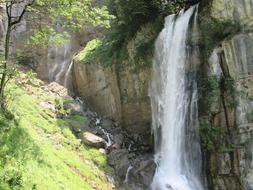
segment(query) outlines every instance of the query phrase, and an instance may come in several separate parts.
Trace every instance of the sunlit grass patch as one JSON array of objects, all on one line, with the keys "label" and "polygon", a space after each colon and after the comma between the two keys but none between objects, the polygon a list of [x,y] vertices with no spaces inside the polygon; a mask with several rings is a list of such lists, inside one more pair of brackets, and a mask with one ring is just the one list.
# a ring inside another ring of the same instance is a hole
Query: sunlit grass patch
[{"label": "sunlit grass patch", "polygon": [[17,85],[12,81],[7,89],[8,99],[8,110],[14,115],[14,119],[7,119],[4,113],[0,111],[0,190],[17,189],[26,190],[31,189],[42,190],[49,189],[56,190],[60,189],[73,190],[78,190],[101,189],[106,190],[112,189],[112,185],[107,181],[107,175],[113,175],[113,171],[106,163],[106,156],[95,149],[82,145],[80,141],[74,135],[71,130],[74,127],[80,127],[87,123],[87,118],[77,115],[69,115],[59,118],[52,110],[44,108],[39,103],[48,100],[53,102],[55,98],[51,96],[49,100],[47,95],[42,95],[38,87],[30,85],[29,93],[23,85]]}]

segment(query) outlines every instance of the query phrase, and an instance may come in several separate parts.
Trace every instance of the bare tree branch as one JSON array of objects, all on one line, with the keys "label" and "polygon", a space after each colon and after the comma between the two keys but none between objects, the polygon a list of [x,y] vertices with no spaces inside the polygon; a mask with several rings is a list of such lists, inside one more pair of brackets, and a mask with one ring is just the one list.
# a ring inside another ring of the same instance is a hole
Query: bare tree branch
[{"label": "bare tree branch", "polygon": [[17,20],[13,21],[11,21],[10,25],[12,28],[12,26],[17,24],[21,22],[22,18],[23,18],[25,13],[26,13],[28,7],[32,5],[34,5],[32,4],[36,1],[34,0],[32,0],[32,1],[25,5],[25,6],[22,11],[20,15],[15,18],[19,18]]}]

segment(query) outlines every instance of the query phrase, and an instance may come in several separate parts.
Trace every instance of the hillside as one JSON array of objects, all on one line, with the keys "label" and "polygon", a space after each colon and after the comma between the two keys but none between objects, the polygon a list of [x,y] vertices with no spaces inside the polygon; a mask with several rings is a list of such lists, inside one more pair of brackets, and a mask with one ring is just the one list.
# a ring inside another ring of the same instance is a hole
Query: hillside
[{"label": "hillside", "polygon": [[77,190],[86,189],[100,189],[106,190],[113,189],[113,184],[108,181],[112,178],[112,169],[106,165],[106,156],[98,150],[81,144],[81,141],[74,136],[71,129],[81,127],[87,122],[87,118],[83,116],[68,113],[68,110],[64,110],[62,106],[65,101],[75,101],[69,97],[65,98],[60,96],[55,92],[50,91],[47,86],[41,81],[36,79],[31,71],[27,74],[21,73],[18,77],[11,81],[7,89],[8,97],[8,112],[0,112],[0,124],[1,128],[0,133],[0,190],[15,189],[36,189],[40,190],[51,189],[73,189]]}]

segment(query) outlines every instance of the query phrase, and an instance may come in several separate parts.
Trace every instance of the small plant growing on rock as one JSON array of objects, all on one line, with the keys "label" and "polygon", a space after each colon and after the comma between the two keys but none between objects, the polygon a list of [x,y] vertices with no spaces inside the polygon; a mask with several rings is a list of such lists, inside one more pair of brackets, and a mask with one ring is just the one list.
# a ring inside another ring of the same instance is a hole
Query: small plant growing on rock
[{"label": "small plant growing on rock", "polygon": [[217,140],[219,136],[221,133],[221,128],[213,126],[207,119],[204,119],[200,121],[200,134],[202,142],[202,145],[205,150],[211,151],[211,152],[216,150],[217,144]]},{"label": "small plant growing on rock", "polygon": [[208,57],[209,57],[214,48],[218,46],[223,40],[230,37],[237,33],[240,29],[241,27],[239,24],[232,20],[226,20],[222,21],[212,17],[211,16],[207,14],[209,16],[201,16],[200,19],[200,23],[201,35],[202,41],[201,39],[202,44],[201,44],[205,49],[207,58]]},{"label": "small plant growing on rock", "polygon": [[69,114],[67,109],[66,111],[64,108],[63,100],[58,98],[55,98],[54,102],[55,100],[55,105],[56,113],[58,118],[62,118]]},{"label": "small plant growing on rock", "polygon": [[37,78],[37,74],[31,70],[27,72],[26,75],[29,83],[34,84],[35,84],[35,82]]},{"label": "small plant growing on rock", "polygon": [[220,81],[217,77],[217,76],[214,75],[207,78],[205,78],[201,80],[201,84],[200,89],[202,96],[203,97],[207,107],[210,108],[213,104],[216,99],[220,96]]}]

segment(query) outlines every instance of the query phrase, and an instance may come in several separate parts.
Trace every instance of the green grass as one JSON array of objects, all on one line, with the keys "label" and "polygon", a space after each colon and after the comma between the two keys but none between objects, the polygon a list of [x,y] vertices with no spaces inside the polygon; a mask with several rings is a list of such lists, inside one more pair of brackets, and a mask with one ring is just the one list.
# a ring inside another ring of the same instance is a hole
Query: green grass
[{"label": "green grass", "polygon": [[0,111],[0,190],[16,189],[35,190],[56,190],[60,189],[73,190],[87,190],[96,188],[105,190],[113,188],[107,181],[106,175],[113,175],[112,169],[107,165],[106,156],[102,154],[97,150],[80,144],[80,142],[72,133],[70,129],[73,125],[77,127],[82,125],[86,122],[86,118],[79,116],[69,116],[64,119],[60,119],[50,116],[52,111],[41,107],[40,102],[50,99],[51,97],[39,93],[40,89],[35,87],[29,86],[30,91],[23,87],[17,85],[12,81],[7,89],[8,99],[8,109],[15,117],[11,120],[7,119],[4,113]]}]

